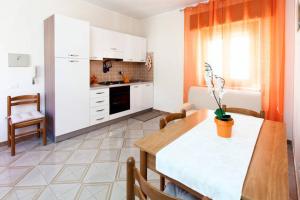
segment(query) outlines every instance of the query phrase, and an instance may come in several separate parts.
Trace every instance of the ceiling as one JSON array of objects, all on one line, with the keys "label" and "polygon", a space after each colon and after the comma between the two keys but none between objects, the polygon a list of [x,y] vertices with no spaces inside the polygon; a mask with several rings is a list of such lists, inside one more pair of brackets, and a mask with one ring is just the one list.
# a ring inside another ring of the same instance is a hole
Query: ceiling
[{"label": "ceiling", "polygon": [[84,0],[89,2],[100,6],[107,9],[112,10],[125,15],[140,19],[146,18],[154,15],[173,10],[178,9],[200,2],[202,0]]}]

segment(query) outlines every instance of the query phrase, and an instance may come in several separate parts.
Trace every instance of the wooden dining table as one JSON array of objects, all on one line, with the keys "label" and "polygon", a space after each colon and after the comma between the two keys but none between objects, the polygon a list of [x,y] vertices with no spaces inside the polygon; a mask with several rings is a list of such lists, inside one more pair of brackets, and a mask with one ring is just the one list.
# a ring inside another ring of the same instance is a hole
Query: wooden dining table
[{"label": "wooden dining table", "polygon": [[[252,157],[244,183],[242,193],[241,199],[258,200],[285,200],[289,199],[288,172],[287,141],[285,127],[284,123],[266,120],[264,120],[258,137]],[[200,110],[181,120],[169,125],[163,129],[154,132],[137,141],[135,144],[140,150],[140,170],[143,177],[147,180],[147,168],[164,176],[172,182],[199,198],[203,198],[202,194],[175,180],[160,173],[156,169],[156,154],[162,149],[182,135],[184,134],[208,117],[208,110]],[[204,160],[202,164],[206,164]]]}]

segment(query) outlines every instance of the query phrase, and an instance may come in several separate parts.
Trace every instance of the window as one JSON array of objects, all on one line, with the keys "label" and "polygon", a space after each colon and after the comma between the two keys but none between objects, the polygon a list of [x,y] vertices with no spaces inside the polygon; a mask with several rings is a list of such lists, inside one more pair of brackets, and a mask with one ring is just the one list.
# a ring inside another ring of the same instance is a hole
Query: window
[{"label": "window", "polygon": [[201,66],[200,73],[203,73],[203,63],[207,62],[212,66],[215,74],[224,77],[226,81],[225,87],[234,88],[245,88],[259,90],[260,88],[260,70],[258,46],[259,44],[259,30],[257,21],[252,21],[247,23],[246,29],[244,23],[242,24],[237,22],[217,27],[212,32],[206,28],[201,29],[200,53],[199,58],[200,58],[199,67]]}]

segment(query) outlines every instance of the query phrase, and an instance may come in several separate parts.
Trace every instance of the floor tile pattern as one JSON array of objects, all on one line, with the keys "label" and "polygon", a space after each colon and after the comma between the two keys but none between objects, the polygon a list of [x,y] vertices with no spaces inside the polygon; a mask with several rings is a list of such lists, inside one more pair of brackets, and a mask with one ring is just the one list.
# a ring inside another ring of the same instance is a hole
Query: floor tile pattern
[{"label": "floor tile pattern", "polygon": [[[0,199],[11,200],[70,200],[74,199],[87,200],[121,200],[125,199],[126,185],[126,161],[129,156],[133,156],[139,166],[139,150],[134,146],[134,142],[138,139],[154,131],[159,129],[159,121],[160,117],[144,122],[133,119],[129,119],[70,139],[56,144],[53,143],[46,146],[41,146],[41,141],[35,138],[17,144],[15,157],[11,157],[8,147],[1,147],[0,152]],[[159,183],[159,176],[153,172],[149,171],[149,181],[158,187]]]},{"label": "floor tile pattern", "polygon": [[[10,156],[10,151],[6,146],[0,147],[0,199],[11,200],[71,200],[75,199],[82,200],[126,200],[126,161],[129,156],[133,156],[136,160],[136,165],[139,166],[139,151],[134,145],[134,141],[159,129],[159,121],[160,117],[157,118],[144,122],[133,119],[129,119],[70,139],[56,144],[53,143],[46,146],[41,146],[41,141],[35,138],[18,144],[16,150],[17,154],[13,157]],[[289,144],[289,159],[290,199],[296,200],[297,196],[294,169],[293,167],[293,153]],[[148,180],[154,186],[159,187],[159,176],[148,169]]]}]

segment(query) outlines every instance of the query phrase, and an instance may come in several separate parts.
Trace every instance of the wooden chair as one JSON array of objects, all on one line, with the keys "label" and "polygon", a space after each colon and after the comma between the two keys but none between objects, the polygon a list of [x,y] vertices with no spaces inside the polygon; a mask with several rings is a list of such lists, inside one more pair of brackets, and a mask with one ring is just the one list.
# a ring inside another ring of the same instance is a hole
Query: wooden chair
[{"label": "wooden chair", "polygon": [[229,108],[228,109],[226,105],[223,105],[222,108],[225,112],[228,112],[240,114],[247,115],[259,118],[263,118],[264,120],[265,116],[265,112],[263,111],[257,112],[252,110],[241,108],[235,108],[233,107]]},{"label": "wooden chair", "polygon": [[162,129],[170,122],[174,120],[181,119],[186,117],[186,111],[184,109],[180,112],[182,113],[172,113],[168,115],[163,118],[160,119],[160,129]]},{"label": "wooden chair", "polygon": [[[160,191],[147,182],[141,175],[140,173],[135,166],[135,162],[134,158],[130,157],[129,157],[127,161],[127,200],[135,200],[135,196],[142,200],[146,200],[148,196],[151,200],[180,200],[167,194]],[[136,184],[136,180],[138,182],[139,186]]]},{"label": "wooden chair", "polygon": [[[182,119],[186,117],[186,112],[183,108],[181,111],[181,113],[172,113],[168,115],[163,118],[160,119],[160,129],[161,129],[165,128],[168,123],[175,120],[180,119]],[[165,179],[162,175],[160,178],[160,187],[161,191],[163,191],[165,187]]]},{"label": "wooden chair", "polygon": [[[16,141],[25,137],[29,137],[30,135],[37,134],[38,137],[40,137],[40,133],[42,132],[43,141],[43,145],[47,145],[45,116],[44,115],[40,113],[40,95],[39,93],[36,95],[26,95],[13,97],[9,96],[7,98],[7,104],[8,134],[7,132],[8,140],[8,146],[10,147],[11,145],[11,155],[13,156],[15,155]],[[21,105],[25,105],[27,104],[36,104],[36,111],[25,112],[16,114],[12,114],[12,107],[15,106]],[[27,132],[18,134],[16,135],[15,133],[16,129],[32,126],[36,125],[37,129],[32,131]],[[41,125],[43,125],[43,127],[41,130]]]}]

